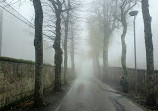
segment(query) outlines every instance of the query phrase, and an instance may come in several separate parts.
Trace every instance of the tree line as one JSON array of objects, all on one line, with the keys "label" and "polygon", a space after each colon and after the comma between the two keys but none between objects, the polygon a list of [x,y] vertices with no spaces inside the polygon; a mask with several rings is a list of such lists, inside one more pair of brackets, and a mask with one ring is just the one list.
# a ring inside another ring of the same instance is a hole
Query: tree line
[{"label": "tree line", "polygon": [[[67,83],[66,79],[67,71],[67,67],[68,55],[70,51],[71,64],[72,68],[71,69],[71,73],[75,75],[75,61],[74,63],[75,55],[75,48],[78,37],[76,29],[77,29],[76,24],[77,26],[78,17],[74,14],[78,11],[80,3],[78,0],[32,0],[31,2],[33,3],[34,11],[35,14],[34,19],[35,35],[34,39],[35,55],[35,78],[34,99],[34,107],[40,107],[44,105],[43,92],[42,80],[43,58],[43,41],[45,40],[49,42],[50,42],[51,46],[55,51],[54,61],[55,69],[55,74],[54,87],[53,91],[57,92],[61,92],[62,90],[61,85],[62,87],[61,80],[61,71],[62,67],[61,67],[63,60],[63,54],[64,56],[64,83]],[[15,1],[13,0],[8,2],[7,0],[2,0],[2,3],[5,2],[11,5],[19,3],[20,4],[25,2],[27,1],[19,0]]]},{"label": "tree line", "polygon": [[[110,74],[108,68],[109,70],[108,54],[109,50],[110,39],[114,30],[120,28],[120,24],[123,29],[121,37],[122,51],[121,61],[123,70],[124,80],[123,90],[128,93],[128,73],[126,65],[126,52],[127,52],[125,39],[127,32],[128,28],[127,21],[127,16],[130,10],[134,8],[134,6],[141,2],[142,8],[142,12],[144,23],[145,42],[146,52],[147,74],[147,81],[148,95],[146,99],[146,105],[156,105],[156,98],[154,92],[154,71],[153,52],[153,48],[151,23],[151,19],[149,11],[149,5],[148,0],[140,0],[142,1],[136,0],[93,0],[94,4],[92,8],[94,13],[92,17],[87,20],[91,23],[88,26],[89,32],[92,39],[90,43],[92,47],[93,63],[96,63],[97,69],[97,74],[102,70],[99,66],[99,52],[101,52],[103,57],[102,62],[103,60],[103,76],[102,80],[105,81],[107,80],[106,76]],[[43,53],[43,39],[45,38],[53,43],[52,47],[55,51],[54,63],[55,65],[55,72],[54,91],[58,92],[62,90],[61,87],[61,66],[63,59],[62,60],[63,51],[64,49],[64,78],[66,78],[67,70],[68,48],[68,43],[70,46],[70,51],[72,68],[72,72],[74,75],[75,71],[74,55],[75,49],[75,36],[76,38],[75,31],[76,19],[75,14],[76,8],[79,4],[77,0],[32,0],[34,8],[35,16],[35,22],[34,20],[35,28],[35,37],[34,41],[35,51],[35,79],[34,102],[34,106],[37,107],[43,105],[43,100],[42,77]],[[102,44],[99,43],[98,39],[95,38],[99,36],[101,37]],[[50,34],[50,36],[45,37],[43,31]],[[45,9],[47,9],[47,13],[44,12]],[[66,79],[63,81],[66,83]],[[16,2],[21,0],[17,0]],[[61,42],[63,39],[63,43]],[[53,21],[50,23],[48,22]]]},{"label": "tree line", "polygon": [[[53,91],[58,92],[62,91],[61,86],[62,86],[61,81],[61,67],[63,60],[63,51],[64,49],[64,83],[66,83],[67,68],[68,52],[68,44],[72,45],[71,46],[70,50],[71,64],[73,66],[70,73],[75,74],[75,65],[74,61],[75,45],[75,31],[73,27],[75,27],[76,22],[74,21],[77,21],[74,15],[79,4],[80,3],[76,0],[77,1],[67,0],[48,0],[43,3],[44,5],[45,3],[46,8],[50,7],[50,9],[48,13],[47,14],[48,18],[54,19],[55,23],[54,24],[54,30],[52,29],[53,25],[51,24],[46,24],[49,25],[49,30],[51,30],[52,34],[50,35],[53,35],[47,38],[53,42],[52,48],[54,48],[55,52],[54,60],[55,70],[55,76],[54,87]],[[42,33],[43,25],[43,11],[42,2],[39,0],[33,0],[33,3],[35,11],[35,43],[34,41],[35,49],[35,58],[36,56],[35,63],[35,85],[34,100],[34,104],[37,108],[43,104],[43,90],[41,85],[42,76],[43,52],[43,37]],[[51,10],[52,16],[49,15]],[[62,48],[62,42],[60,41],[63,41],[63,49]]]},{"label": "tree line", "polygon": [[[149,1],[147,0],[92,0],[93,2],[91,8],[92,13],[93,13],[88,19],[88,25],[89,35],[90,41],[89,41],[91,48],[91,53],[93,60],[93,64],[95,72],[95,73],[100,74],[99,76],[104,82],[108,80],[108,75],[110,75],[109,68],[108,55],[109,51],[109,47],[111,43],[111,38],[115,29],[119,29],[121,28],[122,33],[120,37],[121,41],[122,48],[121,63],[123,71],[123,78],[124,76],[123,85],[123,90],[124,92],[128,92],[129,88],[128,76],[128,72],[126,64],[126,56],[127,50],[126,43],[125,39],[127,34],[128,28],[128,23],[129,11],[134,10],[136,5],[141,5],[142,12],[144,24],[144,34],[146,53],[146,58],[147,78],[146,82],[147,87],[147,91],[146,104],[150,106],[152,106],[156,105],[156,99],[154,89],[155,82],[154,77],[154,71],[153,50],[152,32],[151,23],[151,18],[149,10]],[[99,63],[100,54],[102,54],[103,68],[101,72],[101,66],[100,68]],[[100,73],[103,72],[103,78]]]}]

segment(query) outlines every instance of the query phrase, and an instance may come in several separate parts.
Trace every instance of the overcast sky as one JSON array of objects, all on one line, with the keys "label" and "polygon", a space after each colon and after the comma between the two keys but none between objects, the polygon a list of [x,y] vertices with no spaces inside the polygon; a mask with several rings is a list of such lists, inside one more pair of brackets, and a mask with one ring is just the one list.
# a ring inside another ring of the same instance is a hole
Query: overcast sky
[{"label": "overcast sky", "polygon": [[[80,13],[79,14],[82,19],[80,20],[82,20],[80,24],[81,29],[82,29],[79,34],[80,34],[81,39],[79,49],[80,47],[79,52],[83,54],[83,53],[88,51],[88,47],[89,49],[87,38],[88,40],[88,34],[86,20],[90,13],[89,13],[91,2],[93,0],[81,0],[82,2],[82,9]],[[138,53],[142,54],[143,55],[137,58],[141,61],[139,61],[140,68],[144,68],[145,66],[145,62],[144,64],[145,58],[145,49],[144,45],[145,46],[142,41],[144,41],[143,30],[143,22],[141,10],[141,5],[138,7],[139,13],[137,17],[136,22],[137,37],[138,45],[140,44],[140,46],[138,48]],[[32,2],[29,1],[31,0],[24,0],[25,2],[20,5],[14,4],[13,7],[18,11],[26,18],[30,21],[32,20],[33,23],[32,17],[34,16],[34,10]],[[153,34],[154,38],[158,35],[156,28],[153,27],[157,27],[158,23],[158,0],[149,0],[150,4],[150,11],[152,18],[152,22]],[[110,49],[110,52],[112,59],[110,59],[112,65],[120,66],[120,57],[121,55],[120,50],[117,49],[116,44],[116,39],[120,40],[120,38],[118,36],[113,42],[113,44]],[[127,53],[128,56],[130,61],[127,60],[127,63],[129,63],[130,62],[132,64],[127,64],[129,67],[134,67],[133,59],[133,46],[131,45],[127,46],[127,47],[130,52],[131,53]],[[133,34],[132,23],[130,28],[129,26],[129,30],[126,38],[126,42],[127,44],[131,44],[132,41],[133,43]],[[155,61],[157,69],[158,69],[158,59],[155,59]],[[158,50],[155,54],[156,58],[158,58]],[[158,47],[155,45],[154,48],[158,49]],[[121,49],[120,45],[119,43],[118,47],[120,47],[119,49]],[[118,54],[116,56],[116,54],[118,50]],[[155,43],[156,39],[154,39],[154,42]],[[81,61],[79,58],[78,61]],[[82,59],[84,58],[82,57],[81,57]],[[131,59],[130,57],[131,55]],[[141,51],[142,50],[144,51]]]}]

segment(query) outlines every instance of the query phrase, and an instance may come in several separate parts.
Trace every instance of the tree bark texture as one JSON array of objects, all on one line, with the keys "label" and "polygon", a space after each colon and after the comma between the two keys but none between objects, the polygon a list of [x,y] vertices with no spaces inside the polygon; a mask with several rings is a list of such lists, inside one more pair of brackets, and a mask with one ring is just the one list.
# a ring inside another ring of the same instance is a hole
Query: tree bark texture
[{"label": "tree bark texture", "polygon": [[127,27],[126,16],[122,11],[121,16],[121,21],[123,28],[123,32],[121,36],[122,50],[121,62],[123,70],[124,81],[123,90],[124,92],[128,92],[128,74],[126,64],[126,54],[127,52],[125,39],[127,32]]},{"label": "tree bark texture", "polygon": [[55,75],[54,88],[54,92],[58,92],[62,91],[61,86],[62,85],[61,82],[61,71],[62,59],[62,55],[63,53],[61,47],[61,15],[63,10],[62,9],[62,4],[60,0],[55,0],[57,1],[53,0],[49,0],[52,4],[54,8],[56,19],[56,33],[55,40],[53,46],[53,47],[55,51],[54,61],[55,65]]},{"label": "tree bark texture", "polygon": [[61,91],[61,71],[62,57],[62,51],[60,41],[61,43],[61,12],[59,9],[56,13],[56,34],[55,41],[53,47],[55,50],[55,60],[54,58],[55,62],[54,60],[55,64],[55,78],[54,87],[54,91],[57,92]]},{"label": "tree bark texture", "polygon": [[149,7],[148,0],[142,0],[142,11],[144,23],[144,27],[145,39],[146,55],[147,71],[147,92],[148,90],[147,95],[146,104],[150,106],[152,106],[156,105],[156,98],[154,92],[154,69],[153,54],[153,43],[152,38],[151,23],[151,19],[149,11]]},{"label": "tree bark texture", "polygon": [[104,36],[104,40],[103,43],[104,41],[103,46],[103,80],[104,82],[109,79],[107,77],[109,73],[108,67],[109,69],[108,58],[108,50],[109,40],[109,36],[106,36],[107,32]]},{"label": "tree bark texture", "polygon": [[35,83],[34,98],[34,103],[35,107],[40,107],[43,103],[43,97],[42,99],[43,93],[42,78],[42,73],[43,57],[43,39],[42,35],[43,19],[43,12],[41,4],[41,1],[39,0],[33,0],[33,3],[35,11],[35,38],[34,42],[35,50]]}]

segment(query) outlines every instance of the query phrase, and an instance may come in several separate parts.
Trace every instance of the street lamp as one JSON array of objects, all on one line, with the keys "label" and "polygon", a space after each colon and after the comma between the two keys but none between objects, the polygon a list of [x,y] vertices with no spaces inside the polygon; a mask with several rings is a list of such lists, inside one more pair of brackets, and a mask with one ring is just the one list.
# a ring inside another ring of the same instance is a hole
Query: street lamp
[{"label": "street lamp", "polygon": [[133,23],[134,25],[134,48],[135,62],[135,90],[137,94],[137,62],[136,49],[136,37],[135,24],[136,17],[138,13],[138,11],[131,11],[129,14],[129,15],[134,17]]}]

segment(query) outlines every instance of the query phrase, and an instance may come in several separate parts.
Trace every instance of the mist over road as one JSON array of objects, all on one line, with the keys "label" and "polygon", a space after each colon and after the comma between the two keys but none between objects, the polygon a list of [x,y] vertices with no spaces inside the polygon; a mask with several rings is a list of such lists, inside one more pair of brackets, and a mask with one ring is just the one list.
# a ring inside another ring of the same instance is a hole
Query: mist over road
[{"label": "mist over road", "polygon": [[143,111],[143,110],[124,97],[119,94],[115,93],[115,91],[107,85],[97,80],[92,77],[79,77],[74,83],[72,87],[61,103],[55,111]]}]

